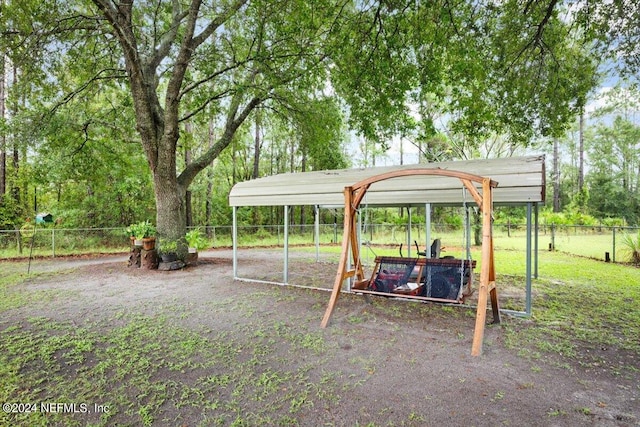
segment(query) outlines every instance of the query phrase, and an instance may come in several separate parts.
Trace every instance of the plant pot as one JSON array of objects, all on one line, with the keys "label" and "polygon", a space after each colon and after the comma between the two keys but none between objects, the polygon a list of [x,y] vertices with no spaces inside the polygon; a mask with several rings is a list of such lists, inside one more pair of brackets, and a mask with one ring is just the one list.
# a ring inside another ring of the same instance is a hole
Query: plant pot
[{"label": "plant pot", "polygon": [[198,261],[198,253],[196,248],[189,248],[186,260],[186,264],[189,265],[196,265]]},{"label": "plant pot", "polygon": [[143,246],[143,242],[142,239],[140,239],[134,238],[134,243],[133,241],[134,246]]},{"label": "plant pot", "polygon": [[155,237],[148,237],[142,239],[142,243],[143,249],[147,250],[148,251],[155,249],[155,241],[156,241]]},{"label": "plant pot", "polygon": [[169,252],[171,253],[165,253],[161,254],[161,256],[162,262],[167,263],[177,261],[177,254],[173,252]]}]

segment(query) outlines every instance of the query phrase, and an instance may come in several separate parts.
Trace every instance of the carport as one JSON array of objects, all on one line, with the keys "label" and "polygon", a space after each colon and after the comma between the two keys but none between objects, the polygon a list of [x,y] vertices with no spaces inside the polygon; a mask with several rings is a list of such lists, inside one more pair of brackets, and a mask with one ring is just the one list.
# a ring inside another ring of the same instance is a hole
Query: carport
[{"label": "carport", "polygon": [[[532,270],[537,271],[537,231],[537,206],[545,201],[545,155],[531,156],[431,163],[412,165],[280,174],[235,184],[230,193],[229,203],[233,210],[233,270],[235,279],[248,280],[237,275],[237,208],[243,206],[282,206],[284,210],[284,271],[282,284],[288,284],[288,240],[289,206],[314,206],[316,231],[320,228],[318,210],[323,207],[337,208],[345,206],[345,189],[378,176],[393,175],[394,179],[382,180],[371,186],[366,193],[366,205],[372,207],[410,207],[424,206],[426,214],[426,246],[430,245],[430,214],[432,205],[462,206],[464,202],[464,186],[458,177],[430,172],[437,171],[448,171],[452,174],[461,173],[469,176],[486,177],[497,184],[492,190],[491,205],[527,205],[525,272],[526,280],[526,310],[511,313],[525,315],[531,315],[531,286]],[[482,195],[482,183],[472,182],[472,186]]]}]

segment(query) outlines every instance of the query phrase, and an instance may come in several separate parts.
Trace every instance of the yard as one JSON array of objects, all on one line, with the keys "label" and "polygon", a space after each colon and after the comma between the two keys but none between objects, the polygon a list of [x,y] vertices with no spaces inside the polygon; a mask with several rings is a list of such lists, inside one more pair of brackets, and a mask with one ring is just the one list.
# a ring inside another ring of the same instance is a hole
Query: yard
[{"label": "yard", "polygon": [[[327,329],[319,327],[330,293],[317,290],[233,281],[230,250],[203,252],[200,264],[174,273],[127,269],[125,255],[33,260],[29,277],[26,261],[1,261],[0,310],[0,403],[0,425],[97,425],[252,426],[256,425],[345,426],[501,425],[640,426],[640,269],[557,253],[541,252],[540,278],[534,281],[533,318],[503,317],[503,325],[487,327],[482,357],[470,357],[475,311],[472,307],[416,303],[393,299],[343,295]],[[501,250],[495,254],[501,304],[508,308],[521,308],[524,284],[522,252]],[[337,269],[330,256],[318,264],[310,252],[298,251],[291,258],[292,283],[330,288]],[[280,251],[265,249],[241,250],[238,267],[248,276],[269,279]]]}]

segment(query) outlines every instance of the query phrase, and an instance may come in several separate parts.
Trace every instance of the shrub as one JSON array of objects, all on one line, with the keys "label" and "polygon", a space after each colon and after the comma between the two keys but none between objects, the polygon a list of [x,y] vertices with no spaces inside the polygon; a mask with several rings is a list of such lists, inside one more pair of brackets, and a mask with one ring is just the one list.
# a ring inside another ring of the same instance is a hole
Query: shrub
[{"label": "shrub", "polygon": [[629,256],[629,261],[636,265],[640,265],[640,231],[637,235],[627,234],[626,233],[623,239],[623,246],[624,244],[626,254]]},{"label": "shrub", "polygon": [[190,248],[195,248],[198,250],[204,249],[209,245],[205,235],[198,229],[194,229],[186,232],[185,238]]},{"label": "shrub", "polygon": [[178,248],[178,244],[177,241],[173,240],[163,240],[160,242],[160,246],[158,252],[161,254],[177,253],[176,252]]},{"label": "shrub", "polygon": [[156,232],[156,227],[147,220],[147,221],[140,222],[135,224],[131,224],[126,230],[127,235],[135,237],[137,239],[141,239],[154,236]]}]

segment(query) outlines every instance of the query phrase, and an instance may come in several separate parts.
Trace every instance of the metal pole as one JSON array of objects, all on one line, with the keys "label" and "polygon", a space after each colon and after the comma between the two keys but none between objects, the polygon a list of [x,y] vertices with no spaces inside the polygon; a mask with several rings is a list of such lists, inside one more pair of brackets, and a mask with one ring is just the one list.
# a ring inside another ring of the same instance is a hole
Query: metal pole
[{"label": "metal pole", "polygon": [[534,236],[534,278],[538,279],[539,251],[539,212],[538,205],[537,202],[534,206],[535,235]]},{"label": "metal pole", "polygon": [[233,269],[233,275],[234,279],[238,279],[237,269],[238,265],[237,260],[237,207],[233,205],[232,210],[232,247]]},{"label": "metal pole", "polygon": [[408,224],[406,238],[407,236],[407,255],[410,259],[411,255],[411,232],[412,222],[411,207],[409,206],[407,207],[408,215]]},{"label": "metal pole", "polygon": [[362,214],[359,208],[357,211],[356,209],[357,219],[357,233],[358,250],[361,255],[362,253]]},{"label": "metal pole", "polygon": [[431,204],[426,202],[425,207],[425,250],[426,258],[431,258]]},{"label": "metal pole", "polygon": [[30,268],[33,255],[32,256],[33,251],[34,242],[37,226],[37,222],[35,221],[35,217],[34,215],[33,232],[33,233],[31,237],[30,251],[29,256],[28,269],[27,273],[29,276],[30,272]]},{"label": "metal pole", "polygon": [[319,209],[320,209],[318,205],[315,205],[314,208],[315,219],[314,224],[315,224],[314,231],[314,238],[316,250],[316,262],[319,262],[320,240],[320,236],[319,238],[320,233],[319,214]]},{"label": "metal pole", "polygon": [[283,283],[288,284],[288,248],[289,226],[288,228],[289,222],[289,206],[285,204],[284,209],[284,264]]},{"label": "metal pole", "polygon": [[614,264],[616,261],[616,229],[614,225],[613,230],[613,249],[612,258]]},{"label": "metal pole", "polygon": [[469,209],[471,209],[467,206],[465,206],[465,231],[466,239],[465,243],[466,247],[466,259],[471,260],[472,256],[471,255],[471,232],[472,234],[471,225],[471,219]]},{"label": "metal pole", "polygon": [[531,261],[532,241],[531,234],[532,236],[532,202],[527,203],[526,220],[526,254],[525,252],[526,260],[526,314],[530,316],[532,312],[531,303],[532,284],[531,279],[531,275],[532,265]]}]

